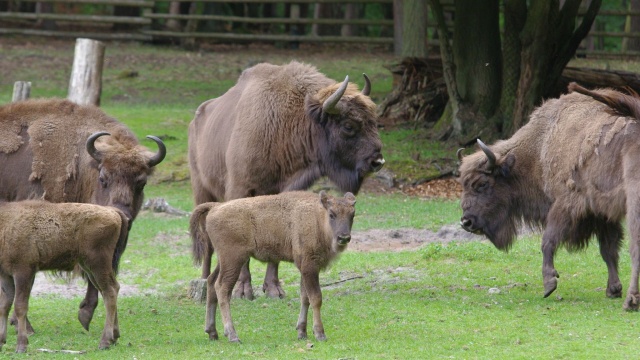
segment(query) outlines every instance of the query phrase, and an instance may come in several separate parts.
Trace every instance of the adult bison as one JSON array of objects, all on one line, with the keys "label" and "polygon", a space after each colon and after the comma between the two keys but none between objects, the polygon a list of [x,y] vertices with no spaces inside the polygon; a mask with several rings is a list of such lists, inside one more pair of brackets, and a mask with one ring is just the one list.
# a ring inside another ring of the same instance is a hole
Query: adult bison
[{"label": "adult bison", "polygon": [[[148,177],[165,156],[166,148],[161,140],[153,136],[147,136],[158,144],[159,152],[153,153],[141,146],[133,133],[125,126],[93,106],[81,106],[63,99],[36,99],[13,103],[0,107],[0,200],[13,201],[28,199],[43,199],[52,202],[75,202],[114,206],[122,211],[128,219],[130,227],[142,204],[144,187]],[[88,281],[87,293],[80,306],[78,317],[84,328],[88,328],[98,301],[98,290]]]},{"label": "adult bison", "polygon": [[[378,134],[375,104],[369,99],[370,83],[365,75],[366,84],[361,93],[346,77],[344,83],[338,83],[317,71],[314,67],[294,61],[282,66],[263,63],[243,71],[236,85],[219,97],[205,102],[199,106],[189,128],[189,157],[192,187],[196,204],[306,189],[322,176],[327,176],[343,191],[357,193],[365,177],[383,166],[384,160],[381,154],[382,145]],[[284,293],[278,283],[277,264],[269,263],[263,289],[270,297],[282,297]],[[248,263],[243,269],[236,287],[235,296],[253,299]],[[210,272],[212,250],[209,245],[202,269],[202,277],[206,279]]]},{"label": "adult bison", "polygon": [[544,296],[548,296],[556,289],[558,273],[552,263],[559,244],[571,251],[587,247],[592,234],[596,236],[609,273],[606,295],[610,297],[621,297],[622,289],[618,274],[618,262],[623,233],[621,222],[626,213],[629,231],[632,274],[624,308],[637,311],[639,304],[638,278],[640,269],[640,126],[640,98],[608,89],[590,91],[572,83],[568,89],[574,92],[546,102],[532,113],[529,123],[516,132],[511,138],[489,147],[478,141],[482,150],[463,158],[460,168],[460,180],[464,188],[461,200],[462,211],[461,226],[468,231],[485,234],[497,248],[507,251],[512,244],[521,221],[544,228],[542,240]]}]

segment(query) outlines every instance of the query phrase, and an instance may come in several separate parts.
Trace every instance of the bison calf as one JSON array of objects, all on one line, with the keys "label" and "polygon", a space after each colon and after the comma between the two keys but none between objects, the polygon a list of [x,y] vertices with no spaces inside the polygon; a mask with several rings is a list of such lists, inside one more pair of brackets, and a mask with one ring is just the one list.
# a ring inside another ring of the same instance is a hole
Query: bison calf
[{"label": "bison calf", "polygon": [[307,338],[307,315],[310,303],[313,308],[313,332],[317,340],[326,340],[320,313],[322,298],[319,280],[319,271],[325,268],[348,245],[355,211],[355,196],[349,192],[342,198],[335,198],[321,191],[320,195],[308,192],[287,192],[277,195],[238,199],[224,203],[205,203],[196,207],[190,219],[190,230],[193,242],[195,263],[201,263],[210,243],[217,254],[218,263],[214,271],[207,279],[207,300],[205,330],[211,339],[219,339],[215,324],[215,311],[219,301],[225,334],[231,342],[240,342],[233,326],[229,307],[232,289],[239,276],[241,269],[250,257],[267,262],[285,261],[294,263],[301,273],[301,284],[300,288],[301,308],[297,325],[298,339]]},{"label": "bison calf", "polygon": [[30,200],[21,202],[0,203],[0,350],[6,342],[8,316],[12,303],[17,317],[17,343],[16,352],[25,352],[28,344],[27,323],[26,318],[29,298],[35,275],[38,271],[49,270],[70,271],[79,265],[102,295],[106,310],[105,325],[100,343],[100,348],[107,348],[117,340],[119,333],[116,305],[119,285],[115,278],[116,266],[126,244],[128,228],[128,220],[123,212],[114,208],[90,204],[70,203],[51,203],[43,201]]}]

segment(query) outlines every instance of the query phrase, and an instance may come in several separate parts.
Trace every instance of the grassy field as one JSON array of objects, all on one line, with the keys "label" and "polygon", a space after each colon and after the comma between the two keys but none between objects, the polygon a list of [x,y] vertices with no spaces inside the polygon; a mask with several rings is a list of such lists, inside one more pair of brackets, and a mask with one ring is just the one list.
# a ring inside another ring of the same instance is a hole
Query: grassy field
[{"label": "grassy field", "polygon": [[[555,262],[561,275],[558,289],[550,298],[542,299],[540,236],[523,237],[508,254],[497,251],[489,242],[433,243],[415,251],[346,253],[321,276],[323,287],[323,316],[328,342],[297,341],[295,326],[300,304],[298,297],[299,274],[291,264],[282,264],[280,273],[287,296],[284,300],[266,299],[259,290],[256,301],[233,300],[231,308],[241,344],[209,341],[204,331],[204,306],[185,297],[189,281],[198,277],[200,270],[192,265],[187,227],[188,219],[143,212],[134,223],[119,275],[120,284],[135,287],[139,295],[119,298],[119,314],[122,336],[117,345],[105,352],[97,349],[105,315],[101,302],[89,332],[84,331],[75,318],[80,297],[69,299],[53,296],[32,297],[29,314],[37,333],[31,337],[27,356],[14,354],[16,334],[11,328],[1,356],[10,359],[206,359],[210,358],[301,359],[423,359],[427,358],[484,359],[559,359],[598,358],[635,359],[640,349],[639,314],[622,311],[622,300],[604,297],[607,274],[596,245],[575,255],[560,249]],[[169,154],[145,189],[147,197],[164,197],[171,205],[189,212],[192,206],[186,159],[186,128],[198,104],[227,90],[245,66],[261,60],[282,63],[295,59],[312,63],[336,80],[347,74],[361,86],[361,72],[366,72],[373,80],[373,98],[378,101],[391,89],[391,76],[383,66],[394,59],[378,49],[312,48],[294,51],[263,47],[222,47],[196,53],[177,49],[111,42],[107,47],[102,106],[105,111],[130,126],[142,140],[147,133],[165,136]],[[13,81],[32,80],[32,97],[65,96],[73,53],[73,42],[2,38],[0,42],[0,104],[10,101]],[[359,195],[354,230],[411,228],[438,229],[443,225],[456,223],[460,216],[458,201],[425,200],[398,194],[379,195],[365,192]],[[427,160],[448,156],[451,150],[426,140],[418,133],[401,129],[382,132],[388,166],[402,178],[419,178]],[[621,257],[621,280],[626,291],[630,270],[626,246]],[[260,287],[265,265],[253,261],[252,268],[256,290]],[[39,353],[40,348],[55,350],[83,350],[83,355]],[[634,70],[637,65],[622,63],[608,66]],[[153,142],[143,141],[152,149]]]}]

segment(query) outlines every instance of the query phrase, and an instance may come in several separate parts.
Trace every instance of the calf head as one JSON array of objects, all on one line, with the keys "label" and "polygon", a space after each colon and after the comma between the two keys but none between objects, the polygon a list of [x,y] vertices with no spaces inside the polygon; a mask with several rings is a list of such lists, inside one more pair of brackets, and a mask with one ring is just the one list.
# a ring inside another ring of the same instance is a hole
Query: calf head
[{"label": "calf head", "polygon": [[149,176],[152,172],[154,167],[162,161],[166,154],[166,148],[164,144],[159,138],[150,135],[146,137],[156,142],[159,150],[156,154],[152,153],[132,140],[117,135],[109,136],[98,151],[95,143],[98,138],[110,134],[106,132],[98,132],[91,135],[86,142],[86,148],[89,155],[96,161],[99,174],[97,179],[89,179],[84,181],[96,181],[88,186],[93,189],[92,203],[113,206],[123,211],[130,223],[137,215],[143,200],[143,190]]},{"label": "calf head", "polygon": [[320,200],[323,206],[326,210],[329,216],[329,221],[332,232],[332,249],[335,251],[343,251],[351,240],[351,230],[355,213],[355,207],[356,199],[354,195],[348,192],[341,198],[336,198],[329,195],[325,192],[321,190],[320,195]]},{"label": "calf head", "polygon": [[517,231],[516,222],[517,215],[513,205],[517,200],[514,195],[513,176],[512,172],[516,157],[512,154],[498,158],[483,142],[478,139],[478,143],[482,151],[467,157],[462,161],[459,150],[459,157],[462,163],[460,167],[460,176],[459,180],[463,187],[463,192],[461,198],[461,205],[463,212],[460,224],[464,230],[477,234],[485,234],[498,249],[508,250],[514,240]]},{"label": "calf head", "polygon": [[382,144],[377,129],[377,116],[375,110],[375,105],[368,96],[370,91],[370,80],[365,76],[366,84],[362,92],[358,91],[354,85],[348,83],[348,75],[342,84],[338,84],[322,89],[316,95],[307,95],[305,102],[305,110],[308,117],[322,129],[318,144],[320,154],[326,175],[343,191],[357,193],[364,179],[368,174],[380,170],[385,161],[381,153]]}]

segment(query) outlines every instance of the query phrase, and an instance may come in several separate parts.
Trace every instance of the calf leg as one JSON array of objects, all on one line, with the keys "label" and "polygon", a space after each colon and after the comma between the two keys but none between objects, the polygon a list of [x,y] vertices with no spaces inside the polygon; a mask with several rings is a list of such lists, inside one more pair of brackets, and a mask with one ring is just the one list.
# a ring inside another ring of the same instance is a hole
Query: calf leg
[{"label": "calf leg", "polygon": [[[30,335],[34,334],[35,332],[27,316],[26,319],[27,334]],[[17,323],[17,318],[15,312],[14,312],[11,318],[10,323],[12,325],[16,327],[17,327],[18,321]],[[35,276],[34,279],[35,281]],[[33,282],[32,285],[33,287]]]},{"label": "calf leg", "polygon": [[214,270],[214,271],[207,279],[207,290],[206,305],[205,328],[205,332],[209,334],[209,340],[218,340],[219,338],[216,327],[215,321],[216,309],[218,305],[218,299],[215,288],[215,284],[217,279],[220,272],[220,268],[219,263]]},{"label": "calf leg", "polygon": [[240,342],[234,327],[230,311],[230,301],[233,288],[233,284],[237,281],[241,271],[241,264],[248,262],[244,259],[235,259],[231,256],[224,256],[219,253],[218,256],[218,265],[220,268],[220,273],[215,284],[215,290],[219,303],[220,311],[224,327],[224,334],[230,342]]},{"label": "calf leg", "polygon": [[625,310],[637,311],[640,304],[640,295],[638,287],[640,267],[640,200],[635,196],[630,196],[627,200],[627,221],[630,234],[629,248],[631,259],[631,271],[630,283],[626,298],[623,306]]},{"label": "calf leg", "polygon": [[244,298],[248,300],[254,300],[254,296],[251,283],[251,275],[249,267],[249,260],[242,266],[241,271],[233,292],[233,298]]},{"label": "calf leg", "polygon": [[35,275],[35,271],[31,269],[24,269],[23,271],[17,272],[14,275],[15,292],[14,309],[17,319],[17,341],[16,352],[20,353],[25,352],[28,344],[28,335],[26,323],[26,316],[28,309],[28,302]]},{"label": "calf leg", "polygon": [[113,271],[109,272],[104,271],[107,275],[102,276],[102,275],[95,274],[96,287],[99,288],[103,298],[105,307],[105,323],[99,347],[101,349],[108,349],[113,343],[114,345],[120,335],[119,332],[117,316],[117,299],[120,286],[115,277]]},{"label": "calf leg", "polygon": [[544,297],[546,298],[557,289],[557,279],[559,275],[554,266],[554,257],[558,246],[562,240],[566,238],[568,228],[568,224],[562,223],[569,217],[564,216],[557,207],[552,207],[547,217],[548,222],[543,235],[541,248],[543,256],[543,263],[542,270],[544,290]]},{"label": "calf leg", "polygon": [[15,287],[14,282],[12,277],[8,275],[0,275],[0,351],[6,342],[7,330],[8,315],[14,300],[15,292]]},{"label": "calf leg", "polygon": [[278,269],[279,263],[273,263],[269,262],[267,266],[263,287],[263,291],[268,297],[273,298],[285,298],[285,293],[280,284],[278,276]]},{"label": "calf leg", "polygon": [[300,287],[300,295],[301,307],[297,324],[298,340],[307,339],[307,323],[309,304],[310,306],[309,298],[305,288],[304,282],[304,278],[301,276]]},{"label": "calf leg", "polygon": [[90,280],[87,280],[87,290],[84,298],[79,307],[78,315],[78,319],[84,329],[88,331],[90,323],[94,314],[94,312],[98,304],[98,290]]},{"label": "calf leg", "polygon": [[619,252],[622,241],[623,231],[620,223],[606,222],[599,223],[596,229],[596,233],[599,243],[600,253],[608,268],[608,279],[606,293],[607,297],[614,298],[619,298],[622,294],[622,286],[620,281],[618,272]]},{"label": "calf leg", "polygon": [[302,281],[311,306],[313,310],[313,329],[314,335],[318,341],[325,341],[326,337],[321,317],[322,297],[319,280],[319,269],[314,267],[306,268],[303,266],[301,269]]}]

